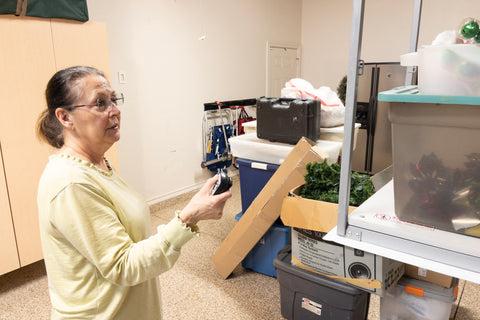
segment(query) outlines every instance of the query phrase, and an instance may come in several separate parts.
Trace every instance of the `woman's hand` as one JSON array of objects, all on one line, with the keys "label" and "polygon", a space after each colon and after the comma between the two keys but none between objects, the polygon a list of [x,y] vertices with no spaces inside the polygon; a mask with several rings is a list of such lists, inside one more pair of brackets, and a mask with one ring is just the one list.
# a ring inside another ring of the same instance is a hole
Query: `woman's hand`
[{"label": "woman's hand", "polygon": [[227,191],[218,195],[211,195],[210,190],[215,184],[218,178],[218,174],[212,178],[208,179],[201,189],[195,195],[181,212],[178,217],[188,226],[192,227],[197,224],[201,220],[216,219],[220,219],[223,213],[223,209],[226,202],[232,195],[230,190]]}]

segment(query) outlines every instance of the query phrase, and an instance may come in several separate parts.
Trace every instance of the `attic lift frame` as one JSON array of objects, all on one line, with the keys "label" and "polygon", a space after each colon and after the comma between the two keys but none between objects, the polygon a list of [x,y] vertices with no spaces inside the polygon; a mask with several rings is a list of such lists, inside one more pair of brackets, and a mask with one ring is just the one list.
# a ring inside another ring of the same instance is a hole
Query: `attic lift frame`
[{"label": "attic lift frame", "polygon": [[[348,212],[350,192],[351,172],[351,161],[354,137],[354,129],[356,109],[357,86],[363,28],[364,10],[365,0],[353,0],[353,8],[349,58],[349,66],[347,76],[346,105],[344,131],[341,164],[341,169],[339,193],[339,204],[337,222],[337,235],[345,237],[348,225]],[[415,52],[417,49],[420,20],[421,14],[422,0],[415,0],[414,9],[414,14],[410,44],[410,52]],[[414,71],[413,67],[408,67],[405,81],[405,85],[412,85]]]},{"label": "attic lift frame", "polygon": [[[437,272],[480,284],[480,255],[476,256],[450,250],[439,245],[430,245],[416,240],[363,228],[348,224],[348,208],[350,192],[352,140],[353,142],[355,106],[357,86],[357,74],[361,44],[364,8],[364,0],[353,0],[353,8],[351,41],[347,85],[346,108],[340,181],[339,200],[339,205],[336,230],[331,231],[324,237],[328,240],[355,247],[363,247],[366,251],[376,254],[381,254],[393,259],[412,264]],[[417,44],[422,2],[421,0],[415,0],[413,24],[410,45],[410,52],[416,51]],[[405,85],[412,85],[413,69],[407,69]]]}]

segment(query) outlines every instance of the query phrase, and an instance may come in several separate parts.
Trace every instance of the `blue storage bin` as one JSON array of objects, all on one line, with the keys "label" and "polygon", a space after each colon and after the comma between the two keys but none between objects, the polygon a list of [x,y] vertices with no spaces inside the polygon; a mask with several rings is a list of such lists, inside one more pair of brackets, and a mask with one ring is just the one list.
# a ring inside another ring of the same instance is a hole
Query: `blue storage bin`
[{"label": "blue storage bin", "polygon": [[278,165],[254,161],[240,158],[235,160],[238,165],[239,169],[240,186],[242,207],[242,211],[244,214],[250,205],[279,167]]},{"label": "blue storage bin", "polygon": [[[277,257],[279,251],[285,246],[291,244],[291,227],[275,224],[273,224],[259,241],[252,249],[242,261],[242,267],[270,276],[275,277],[277,276],[277,272],[273,264],[274,259]],[[234,217],[238,221],[242,217],[243,213],[241,212]]]}]

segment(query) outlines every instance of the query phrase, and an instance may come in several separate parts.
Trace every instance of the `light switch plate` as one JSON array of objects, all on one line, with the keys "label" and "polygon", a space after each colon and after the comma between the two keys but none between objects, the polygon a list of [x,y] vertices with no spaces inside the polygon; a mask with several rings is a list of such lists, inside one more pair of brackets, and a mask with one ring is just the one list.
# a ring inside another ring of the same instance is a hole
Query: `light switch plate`
[{"label": "light switch plate", "polygon": [[127,83],[126,74],[125,72],[121,71],[118,72],[118,77],[119,83],[123,84]]}]

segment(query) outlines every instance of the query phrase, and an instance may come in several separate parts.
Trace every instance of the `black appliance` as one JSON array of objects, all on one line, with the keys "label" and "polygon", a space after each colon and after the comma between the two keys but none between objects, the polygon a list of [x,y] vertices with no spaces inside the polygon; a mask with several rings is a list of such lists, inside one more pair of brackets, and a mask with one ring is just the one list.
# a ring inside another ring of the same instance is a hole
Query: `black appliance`
[{"label": "black appliance", "polygon": [[370,63],[363,63],[363,72],[359,75],[357,85],[356,122],[361,124],[357,137],[356,146],[352,154],[352,170],[363,173],[374,174],[386,168],[392,164],[392,150],[391,125],[388,119],[388,105],[384,102],[378,100],[378,93],[387,90],[404,85],[406,74],[406,67],[400,66],[399,62],[374,62]]}]

